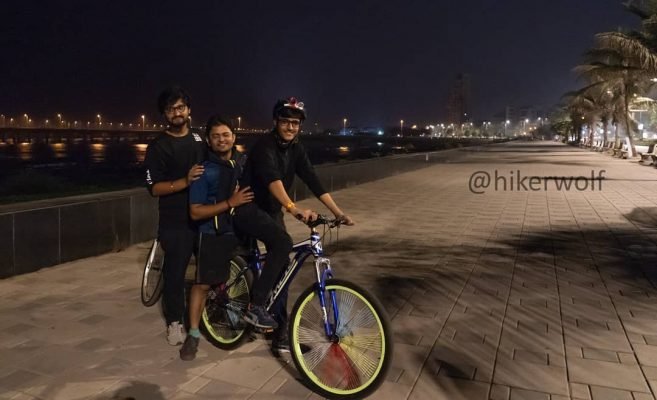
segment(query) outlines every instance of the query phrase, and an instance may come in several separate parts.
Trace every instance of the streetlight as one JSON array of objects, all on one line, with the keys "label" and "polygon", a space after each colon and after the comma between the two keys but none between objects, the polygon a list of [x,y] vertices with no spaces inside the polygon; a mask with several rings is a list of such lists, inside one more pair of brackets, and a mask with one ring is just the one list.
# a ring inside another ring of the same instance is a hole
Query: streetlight
[{"label": "streetlight", "polygon": [[45,121],[45,126],[47,127],[49,123],[49,121],[47,118]]},{"label": "streetlight", "polygon": [[238,130],[241,130],[241,118],[242,117],[238,116]]},{"label": "streetlight", "polygon": [[142,123],[142,130],[145,130],[145,115],[141,115]]},{"label": "streetlight", "polygon": [[59,113],[58,112],[57,117],[59,122],[59,126],[61,127],[63,123],[62,119],[62,115]]},{"label": "streetlight", "polygon": [[6,118],[4,114],[0,114],[0,118],[2,119],[2,125],[4,128],[5,124]]},{"label": "streetlight", "polygon": [[346,136],[346,128],[347,118],[344,118],[343,121],[343,132]]},{"label": "streetlight", "polygon": [[99,128],[102,124],[102,119],[100,114],[96,114],[98,115],[96,116],[98,120],[98,126]]},{"label": "streetlight", "polygon": [[400,136],[403,136],[403,128],[404,120],[402,120],[404,119],[400,120]]},{"label": "streetlight", "polygon": [[510,123],[510,120],[506,120],[504,126],[504,134],[506,138],[507,135],[507,128]]},{"label": "streetlight", "polygon": [[27,126],[29,122],[28,123],[29,119],[29,118],[27,114],[24,114],[23,116],[25,120],[25,125]]}]

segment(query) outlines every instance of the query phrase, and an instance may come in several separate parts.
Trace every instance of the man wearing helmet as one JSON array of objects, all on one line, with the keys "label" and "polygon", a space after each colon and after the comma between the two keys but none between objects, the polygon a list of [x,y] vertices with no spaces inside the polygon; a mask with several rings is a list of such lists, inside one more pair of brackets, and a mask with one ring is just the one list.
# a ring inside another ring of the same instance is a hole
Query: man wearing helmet
[{"label": "man wearing helmet", "polygon": [[[293,184],[295,175],[299,176],[317,198],[338,218],[348,225],[353,225],[354,221],[348,216],[344,214],[321,184],[303,146],[299,141],[299,134],[306,115],[304,104],[292,97],[276,102],[273,111],[273,120],[274,126],[270,134],[263,137],[256,143],[250,153],[247,171],[254,194],[256,204],[270,216],[266,223],[276,225],[281,228],[282,234],[289,238],[284,226],[283,209],[304,222],[316,219],[317,214],[309,209],[298,208],[288,194]],[[279,327],[274,333],[272,348],[275,353],[289,351],[289,340],[287,336],[287,290],[282,292],[277,303],[271,308]]]}]

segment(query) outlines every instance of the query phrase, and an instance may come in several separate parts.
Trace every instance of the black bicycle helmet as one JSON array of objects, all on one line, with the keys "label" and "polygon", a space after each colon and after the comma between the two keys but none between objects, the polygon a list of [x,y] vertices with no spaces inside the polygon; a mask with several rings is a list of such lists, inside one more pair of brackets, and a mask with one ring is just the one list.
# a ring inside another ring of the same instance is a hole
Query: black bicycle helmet
[{"label": "black bicycle helmet", "polygon": [[290,98],[278,100],[275,105],[273,111],[273,118],[276,119],[283,117],[284,118],[297,118],[302,121],[306,119],[306,113],[304,103],[300,101],[294,97],[288,97]]}]

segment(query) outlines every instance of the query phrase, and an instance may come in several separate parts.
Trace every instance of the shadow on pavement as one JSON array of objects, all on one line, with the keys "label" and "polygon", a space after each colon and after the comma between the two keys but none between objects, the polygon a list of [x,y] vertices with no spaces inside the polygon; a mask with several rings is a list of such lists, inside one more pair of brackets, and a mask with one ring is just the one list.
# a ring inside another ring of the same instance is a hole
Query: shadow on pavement
[{"label": "shadow on pavement", "polygon": [[99,397],[95,400],[166,400],[158,385],[150,383],[137,381],[130,381],[126,386],[122,387],[115,392],[114,393]]}]

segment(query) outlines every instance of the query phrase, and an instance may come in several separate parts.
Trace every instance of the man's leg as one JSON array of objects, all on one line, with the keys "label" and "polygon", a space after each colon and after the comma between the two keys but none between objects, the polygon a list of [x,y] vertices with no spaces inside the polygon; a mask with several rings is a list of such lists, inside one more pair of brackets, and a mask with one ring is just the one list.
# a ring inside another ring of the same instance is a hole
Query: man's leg
[{"label": "man's leg", "polygon": [[[271,312],[278,325],[277,329],[273,332],[272,348],[276,353],[289,351],[288,324],[288,320],[289,316],[287,311],[288,297],[288,286],[280,293],[278,298],[272,307]],[[286,227],[284,221],[284,216],[282,212],[278,212],[273,214],[269,214],[274,222],[283,230],[286,231]]]},{"label": "man's leg", "polygon": [[253,290],[252,303],[256,306],[264,306],[268,295],[283,270],[287,265],[289,261],[289,254],[292,248],[292,240],[285,230],[266,213],[253,205],[239,207],[234,217],[234,222],[237,229],[242,232],[252,236],[263,242],[267,248],[267,255],[266,262],[260,277],[254,283]]},{"label": "man's leg", "polygon": [[194,359],[197,351],[200,337],[200,332],[199,327],[202,313],[209,288],[209,285],[194,284],[192,287],[190,296],[189,311],[190,330],[184,344],[183,345],[180,350],[180,356],[182,360],[190,361]]},{"label": "man's leg", "polygon": [[170,230],[166,229],[160,231],[160,238],[165,254],[163,270],[163,278],[164,282],[163,291],[163,309],[168,328],[168,339],[170,344],[174,345],[182,343],[184,339],[184,326],[185,301],[184,294],[185,276],[186,270],[194,248],[195,233],[190,230]]}]

